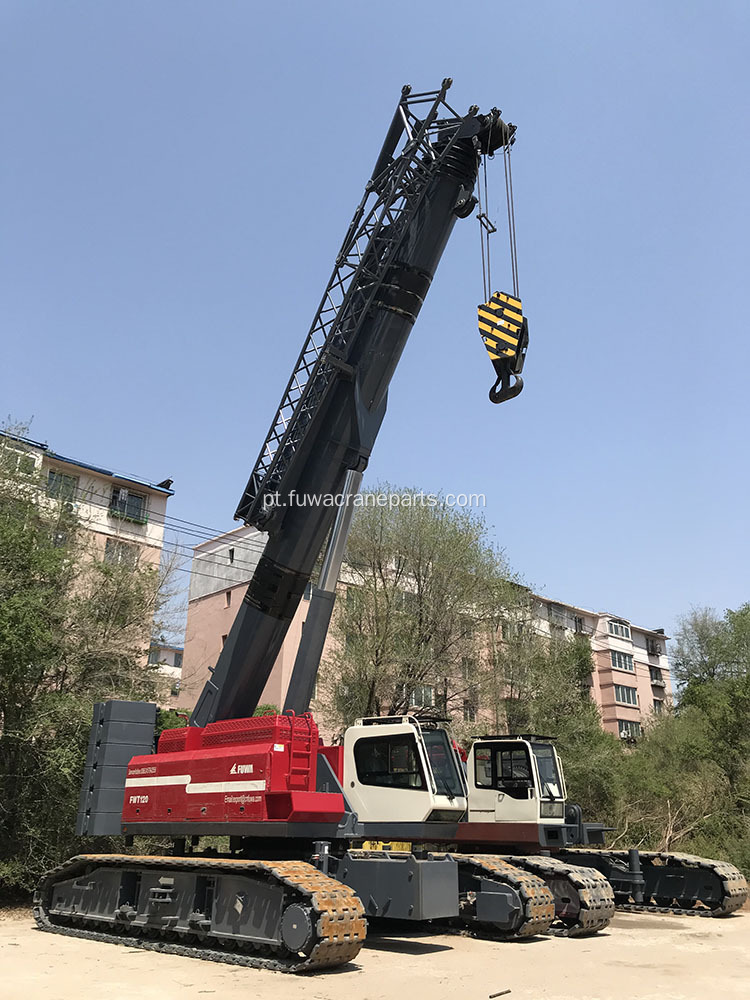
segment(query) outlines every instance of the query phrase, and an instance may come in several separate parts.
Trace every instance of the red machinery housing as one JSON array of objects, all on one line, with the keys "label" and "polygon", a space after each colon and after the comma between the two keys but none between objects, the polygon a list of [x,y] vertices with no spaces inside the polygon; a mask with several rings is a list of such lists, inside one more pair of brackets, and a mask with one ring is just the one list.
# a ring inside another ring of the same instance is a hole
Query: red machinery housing
[{"label": "red machinery housing", "polygon": [[346,810],[342,794],[316,791],[317,760],[319,752],[327,757],[335,772],[341,768],[336,754],[341,748],[322,748],[317,725],[310,714],[265,716],[216,722],[210,725],[163,731],[156,754],[133,757],[127,769],[122,824],[178,822],[252,822],[263,821],[337,823]]}]

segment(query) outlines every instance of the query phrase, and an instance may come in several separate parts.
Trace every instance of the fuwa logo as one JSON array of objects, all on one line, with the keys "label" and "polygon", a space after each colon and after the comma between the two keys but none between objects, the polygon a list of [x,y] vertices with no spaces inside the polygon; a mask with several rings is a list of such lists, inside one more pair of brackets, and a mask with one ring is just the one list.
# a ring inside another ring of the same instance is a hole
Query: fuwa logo
[{"label": "fuwa logo", "polygon": [[239,764],[235,762],[232,766],[230,770],[230,775],[239,774],[244,774],[253,773],[253,764]]}]

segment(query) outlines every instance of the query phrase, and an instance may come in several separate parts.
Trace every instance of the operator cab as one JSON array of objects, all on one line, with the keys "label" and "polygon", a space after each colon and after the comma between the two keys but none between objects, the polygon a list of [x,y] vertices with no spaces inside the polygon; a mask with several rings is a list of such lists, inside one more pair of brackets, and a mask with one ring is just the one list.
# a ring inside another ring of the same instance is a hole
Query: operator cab
[{"label": "operator cab", "polygon": [[566,792],[562,768],[551,738],[526,734],[506,737],[488,736],[478,739],[472,746],[467,759],[467,776],[469,787],[469,820],[473,822],[524,822],[564,824]]},{"label": "operator cab", "polygon": [[362,718],[346,730],[344,737],[344,793],[362,823],[398,823],[457,822],[464,816],[467,806],[467,789],[459,757],[446,732],[435,724],[418,720],[413,716]]}]

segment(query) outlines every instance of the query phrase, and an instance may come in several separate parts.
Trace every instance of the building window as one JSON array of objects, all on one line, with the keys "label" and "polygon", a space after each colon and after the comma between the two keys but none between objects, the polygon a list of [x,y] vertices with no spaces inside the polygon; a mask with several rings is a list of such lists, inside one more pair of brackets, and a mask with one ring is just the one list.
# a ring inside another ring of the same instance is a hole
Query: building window
[{"label": "building window", "polygon": [[580,634],[584,634],[584,621],[583,617],[579,616],[574,616],[574,629],[575,633]]},{"label": "building window", "polygon": [[149,651],[148,658],[148,665],[155,665],[160,662],[159,649],[158,647],[152,646]]},{"label": "building window", "polygon": [[641,726],[639,722],[627,720],[618,720],[618,726],[619,736],[623,738],[635,739],[641,736]]},{"label": "building window", "polygon": [[416,707],[434,707],[435,701],[435,690],[432,685],[423,684],[415,686],[410,695],[410,705]]},{"label": "building window", "polygon": [[636,706],[638,706],[637,689],[632,687],[614,684],[615,701],[625,704]]},{"label": "building window", "polygon": [[611,663],[613,668],[634,672],[635,669],[632,654],[623,653],[622,651],[611,650]]},{"label": "building window", "polygon": [[231,546],[228,550],[228,555],[229,563],[233,565],[234,561],[235,549]]},{"label": "building window", "polygon": [[662,672],[660,668],[650,667],[649,670],[651,683],[655,685],[665,687],[666,685],[664,681]]},{"label": "building window", "polygon": [[225,607],[230,607],[231,605],[231,601],[232,595],[231,590],[226,590],[225,593]]},{"label": "building window", "polygon": [[174,655],[174,664],[175,668],[181,669],[183,662],[183,652],[177,650]]},{"label": "building window", "polygon": [[112,565],[121,565],[131,567],[136,565],[138,554],[138,550],[137,546],[108,536],[105,545],[104,561]]},{"label": "building window", "polygon": [[608,625],[610,635],[611,634],[626,639],[631,639],[631,634],[629,625],[626,622],[617,620],[609,620]]},{"label": "building window", "polygon": [[550,604],[548,607],[548,620],[552,623],[562,626],[566,624],[567,617],[566,610],[562,605],[556,604]]},{"label": "building window", "polygon": [[110,515],[144,525],[148,520],[146,508],[146,495],[131,491],[122,487],[113,487],[109,510]]},{"label": "building window", "polygon": [[649,655],[658,656],[662,655],[662,647],[655,639],[647,638],[647,651]]},{"label": "building window", "polygon": [[476,722],[476,706],[474,702],[468,699],[463,699],[463,721],[471,723]]},{"label": "building window", "polygon": [[68,475],[51,469],[48,474],[47,489],[47,495],[63,501],[73,502],[76,498],[79,480],[77,476]]},{"label": "building window", "polygon": [[664,702],[660,699],[653,699],[653,712],[657,715],[661,715],[663,711],[663,706]]},{"label": "building window", "polygon": [[21,448],[9,447],[3,448],[3,463],[6,464],[10,472],[17,472],[24,476],[29,476],[33,475],[36,469],[36,462],[35,455],[31,452]]}]

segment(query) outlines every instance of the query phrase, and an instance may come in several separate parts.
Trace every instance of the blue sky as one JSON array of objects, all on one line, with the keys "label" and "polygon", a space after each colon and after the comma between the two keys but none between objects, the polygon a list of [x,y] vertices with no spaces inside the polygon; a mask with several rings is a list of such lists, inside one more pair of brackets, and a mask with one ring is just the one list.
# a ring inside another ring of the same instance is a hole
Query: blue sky
[{"label": "blue sky", "polygon": [[[513,567],[534,587],[560,600],[618,613],[646,626],[673,628],[677,616],[696,603],[731,608],[749,599],[747,406],[750,345],[747,334],[748,142],[747,120],[749,7],[741,2],[433,3],[256,3],[223,0],[117,3],[3,1],[0,12],[4,224],[1,240],[2,340],[0,414],[33,421],[30,434],[66,454],[155,481],[175,479],[171,515],[225,530],[255,459],[405,82],[429,90],[451,75],[455,108],[499,106],[518,127],[514,164],[520,287],[532,334],[521,397],[496,408],[486,399],[492,372],[475,328],[482,277],[476,220],[458,223],[391,388],[389,410],[366,479],[487,495],[486,517]],[[503,218],[502,164],[490,164],[490,212]],[[503,231],[494,248],[496,286],[510,286]]]}]

